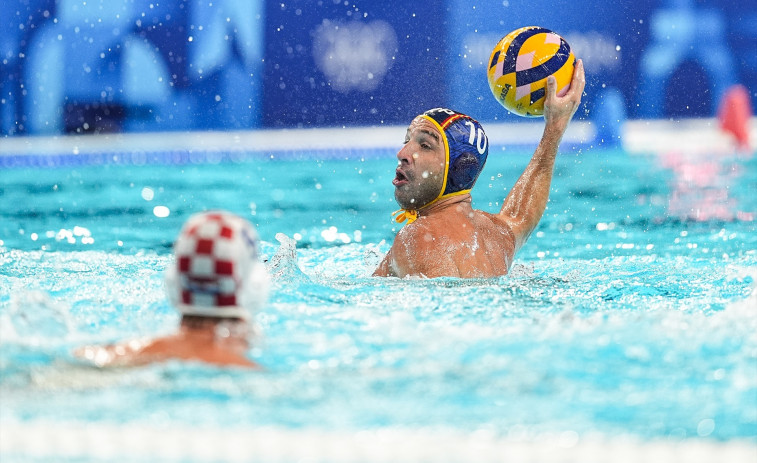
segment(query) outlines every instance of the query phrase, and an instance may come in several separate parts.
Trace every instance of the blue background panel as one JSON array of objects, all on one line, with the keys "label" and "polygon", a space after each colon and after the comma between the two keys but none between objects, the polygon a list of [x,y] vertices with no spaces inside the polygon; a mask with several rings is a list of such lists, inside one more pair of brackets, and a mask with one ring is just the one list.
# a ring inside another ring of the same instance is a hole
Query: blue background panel
[{"label": "blue background panel", "polygon": [[[585,105],[588,114],[600,110],[606,96],[620,94],[629,117],[699,117],[712,116],[720,98],[730,84],[755,82],[755,61],[757,54],[757,23],[754,12],[757,2],[711,1],[679,1],[593,2],[580,1],[558,4],[549,0],[481,0],[472,4],[463,0],[452,0],[448,15],[450,50],[447,60],[451,66],[449,94],[451,105],[486,120],[514,120],[520,117],[508,114],[493,98],[483,71],[495,43],[509,32],[523,26],[536,25],[552,29],[568,41],[577,57],[584,60],[587,77]],[[618,100],[613,96],[608,99],[613,103]]]},{"label": "blue background panel", "polygon": [[6,0],[3,5],[2,26],[0,44],[2,56],[2,131],[7,134],[22,133],[43,134],[48,133],[102,131],[129,131],[254,128],[259,126],[262,109],[263,26],[264,14],[262,2],[253,0],[228,0],[214,4],[198,0],[179,0],[164,2],[144,0],[62,0],[54,1]]},{"label": "blue background panel", "polygon": [[3,135],[77,133],[119,131],[220,130],[288,127],[405,124],[423,110],[444,105],[483,120],[523,120],[504,111],[491,94],[485,75],[491,48],[507,33],[525,25],[540,25],[563,35],[586,65],[587,85],[581,117],[604,122],[600,129],[615,132],[606,122],[623,118],[676,118],[713,116],[725,90],[737,82],[746,86],[755,101],[757,83],[757,0],[643,0],[617,3],[577,0],[567,3],[539,0],[449,0],[429,2],[316,1],[226,0],[215,2],[203,0],[5,0],[0,11],[0,131]]},{"label": "blue background panel", "polygon": [[[637,66],[629,63],[643,48],[647,33],[643,21],[652,8],[650,0],[635,1],[633,7],[602,2],[565,2],[557,4],[550,0],[511,0],[506,2],[491,0],[475,2],[475,6],[463,0],[453,0],[449,9],[450,39],[451,44],[447,60],[451,66],[449,94],[452,106],[486,120],[523,120],[520,116],[510,115],[494,98],[487,82],[486,70],[492,49],[499,40],[510,32],[524,26],[541,26],[560,34],[568,41],[577,57],[583,59],[587,76],[586,104],[590,106],[598,96],[596,91],[609,86],[628,87],[637,79]],[[619,52],[617,45],[622,44]]]},{"label": "blue background panel", "polygon": [[390,2],[358,1],[344,2],[299,0],[290,2],[267,2],[265,79],[264,84],[264,125],[271,127],[368,124],[407,122],[426,109],[443,105],[446,101],[446,83],[445,40],[447,27],[443,2]]}]

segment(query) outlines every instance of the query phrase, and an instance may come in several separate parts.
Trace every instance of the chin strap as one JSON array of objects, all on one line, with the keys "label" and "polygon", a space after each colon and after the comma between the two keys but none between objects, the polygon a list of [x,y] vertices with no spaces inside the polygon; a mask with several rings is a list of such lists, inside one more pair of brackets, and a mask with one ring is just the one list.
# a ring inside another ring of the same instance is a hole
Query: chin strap
[{"label": "chin strap", "polygon": [[418,217],[418,210],[412,210],[400,209],[392,213],[392,215],[397,223],[402,223],[406,221],[409,224],[414,222]]}]

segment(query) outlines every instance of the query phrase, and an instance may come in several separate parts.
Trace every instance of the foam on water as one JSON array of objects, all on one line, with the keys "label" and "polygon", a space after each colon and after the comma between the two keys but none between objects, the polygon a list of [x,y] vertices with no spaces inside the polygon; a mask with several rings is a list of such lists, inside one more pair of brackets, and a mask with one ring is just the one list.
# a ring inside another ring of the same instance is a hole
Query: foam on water
[{"label": "foam on water", "polygon": [[[403,280],[368,278],[373,266],[363,257],[375,255],[373,244],[298,250],[298,262],[288,253],[268,261],[288,270],[275,282],[272,303],[257,317],[263,336],[250,354],[268,370],[264,373],[223,372],[200,365],[166,364],[128,372],[104,373],[77,365],[68,352],[80,344],[162,333],[174,327],[178,317],[163,299],[162,268],[170,257],[147,253],[135,256],[93,251],[84,253],[15,252],[16,261],[38,269],[25,277],[32,289],[12,288],[10,310],[3,310],[2,392],[14,405],[0,412],[3,419],[47,416],[52,410],[61,421],[142,421],[146,410],[161,410],[159,422],[238,426],[253,422],[260,425],[348,429],[427,426],[457,429],[528,430],[529,435],[570,431],[583,434],[658,436],[748,438],[757,419],[757,406],[749,401],[757,387],[754,365],[757,354],[757,315],[748,308],[754,300],[752,260],[689,268],[674,259],[613,258],[590,261],[571,260],[545,261],[517,265],[510,277],[487,280]],[[24,323],[29,311],[56,314],[56,323],[39,323],[35,337]],[[85,272],[87,279],[51,278],[45,267]],[[229,408],[223,415],[212,411],[219,405]],[[696,289],[687,284],[697,271]]]}]

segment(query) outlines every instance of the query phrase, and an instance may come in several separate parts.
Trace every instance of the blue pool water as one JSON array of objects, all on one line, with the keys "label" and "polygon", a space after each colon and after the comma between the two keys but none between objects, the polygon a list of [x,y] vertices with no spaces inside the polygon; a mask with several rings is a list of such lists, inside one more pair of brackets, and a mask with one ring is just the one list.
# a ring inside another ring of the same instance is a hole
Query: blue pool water
[{"label": "blue pool water", "polygon": [[[271,428],[309,433],[389,430],[479,433],[511,439],[538,441],[539,436],[559,436],[568,447],[591,436],[632,438],[642,442],[746,442],[753,453],[757,438],[757,157],[674,153],[633,155],[617,150],[567,150],[558,160],[549,206],[536,232],[518,255],[510,276],[488,280],[400,280],[369,277],[394,237],[393,154],[380,151],[349,161],[332,157],[277,160],[241,156],[234,162],[80,165],[43,168],[11,167],[0,172],[0,427],[93,425],[122,427],[242,429]],[[274,279],[271,302],[256,318],[262,335],[249,355],[266,368],[263,372],[223,370],[201,365],[172,363],[130,370],[99,371],[75,361],[69,353],[77,346],[169,332],[179,318],[163,297],[162,271],[171,259],[171,243],[184,220],[195,211],[225,208],[249,218],[258,228]],[[473,193],[475,207],[493,212],[528,161],[527,151],[494,151]],[[276,255],[279,233],[297,240],[297,260]],[[20,450],[5,441],[6,457]]]}]

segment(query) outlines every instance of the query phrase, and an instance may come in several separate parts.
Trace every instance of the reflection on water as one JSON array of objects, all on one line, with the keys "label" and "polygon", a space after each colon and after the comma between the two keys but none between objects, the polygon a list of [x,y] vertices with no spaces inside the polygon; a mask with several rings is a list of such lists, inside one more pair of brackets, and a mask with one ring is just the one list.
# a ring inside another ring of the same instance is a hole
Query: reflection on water
[{"label": "reflection on water", "polygon": [[672,151],[660,154],[659,161],[661,166],[672,171],[673,175],[668,207],[669,214],[680,219],[701,222],[716,220],[729,222],[736,221],[755,221],[755,210],[747,210],[732,193],[732,189],[744,174],[744,164],[734,159],[715,154],[701,154]]}]

